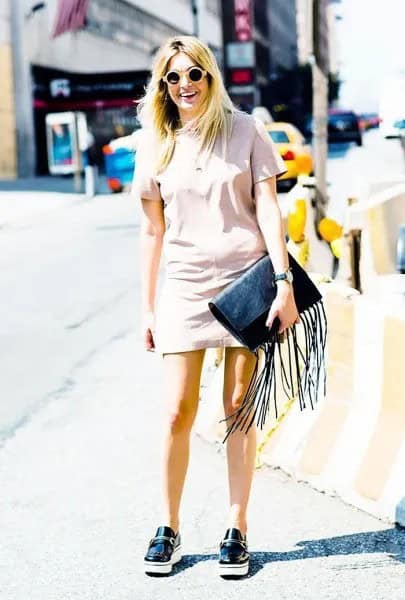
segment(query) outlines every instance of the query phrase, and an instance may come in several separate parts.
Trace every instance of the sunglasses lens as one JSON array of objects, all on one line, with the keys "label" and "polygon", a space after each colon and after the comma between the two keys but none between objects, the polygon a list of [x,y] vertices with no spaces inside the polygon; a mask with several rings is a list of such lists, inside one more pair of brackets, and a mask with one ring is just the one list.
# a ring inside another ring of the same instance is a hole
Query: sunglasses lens
[{"label": "sunglasses lens", "polygon": [[[193,82],[197,82],[201,80],[204,74],[202,70],[198,67],[193,67],[187,71],[188,79]],[[174,85],[178,84],[180,80],[180,76],[179,72],[175,71],[169,71],[166,75],[165,79],[169,84]]]},{"label": "sunglasses lens", "polygon": [[180,81],[180,77],[178,73],[174,71],[170,71],[172,72],[167,73],[166,78],[169,84],[176,84]]},{"label": "sunglasses lens", "polygon": [[189,73],[189,77],[191,81],[196,82],[200,81],[202,78],[203,74],[200,68],[195,67],[195,68],[190,69]]}]

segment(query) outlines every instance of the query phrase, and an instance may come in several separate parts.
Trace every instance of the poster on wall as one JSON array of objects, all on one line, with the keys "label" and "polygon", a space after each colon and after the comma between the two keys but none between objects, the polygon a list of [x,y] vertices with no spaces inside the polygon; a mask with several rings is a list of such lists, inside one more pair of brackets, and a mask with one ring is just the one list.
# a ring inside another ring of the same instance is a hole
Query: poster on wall
[{"label": "poster on wall", "polygon": [[74,112],[63,112],[59,113],[50,113],[45,116],[48,158],[48,166],[50,174],[71,174],[81,170],[81,163],[78,145],[77,119]]}]

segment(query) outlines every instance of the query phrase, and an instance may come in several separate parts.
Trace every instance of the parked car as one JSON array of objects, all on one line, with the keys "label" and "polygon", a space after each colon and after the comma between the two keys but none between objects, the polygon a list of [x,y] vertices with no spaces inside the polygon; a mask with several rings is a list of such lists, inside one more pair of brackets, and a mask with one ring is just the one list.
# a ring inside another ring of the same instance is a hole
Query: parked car
[{"label": "parked car", "polygon": [[380,120],[378,114],[376,113],[363,113],[359,116],[359,120],[361,128],[364,131],[369,130],[367,129],[379,127]]},{"label": "parked car", "polygon": [[348,111],[336,109],[330,109],[328,112],[328,142],[355,142],[358,146],[362,146],[362,134],[358,116],[352,111]]},{"label": "parked car", "polygon": [[272,140],[275,144],[286,165],[287,172],[278,178],[279,187],[289,184],[292,186],[297,182],[298,175],[304,174],[309,176],[313,171],[313,162],[309,146],[307,146],[303,135],[293,124],[284,122],[274,122],[266,125],[266,128]]},{"label": "parked car", "polygon": [[[353,111],[334,109],[330,109],[328,112],[328,126],[327,130],[328,138],[328,142],[354,142],[361,147],[362,144],[362,129],[359,118],[357,116]],[[304,129],[306,139],[310,142],[313,136],[313,117],[309,115],[306,119]]]}]

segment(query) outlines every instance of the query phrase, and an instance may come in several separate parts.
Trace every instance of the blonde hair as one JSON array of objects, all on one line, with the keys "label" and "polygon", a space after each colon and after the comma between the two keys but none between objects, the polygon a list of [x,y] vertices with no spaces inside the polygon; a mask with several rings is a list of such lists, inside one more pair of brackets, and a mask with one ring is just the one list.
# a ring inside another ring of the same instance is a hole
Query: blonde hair
[{"label": "blonde hair", "polygon": [[176,133],[180,127],[180,121],[177,107],[168,95],[166,84],[161,78],[166,74],[169,62],[174,56],[180,52],[187,54],[198,66],[207,72],[208,90],[207,98],[197,118],[192,122],[191,126],[200,143],[200,149],[208,154],[212,151],[217,136],[223,132],[226,141],[230,133],[231,122],[235,109],[225,89],[220,71],[212,51],[198,39],[192,36],[177,36],[167,40],[160,48],[155,58],[152,70],[152,74],[144,96],[138,106],[138,115],[142,125],[147,128],[151,127],[156,145],[156,171],[161,172],[166,168],[172,158],[176,142]]}]

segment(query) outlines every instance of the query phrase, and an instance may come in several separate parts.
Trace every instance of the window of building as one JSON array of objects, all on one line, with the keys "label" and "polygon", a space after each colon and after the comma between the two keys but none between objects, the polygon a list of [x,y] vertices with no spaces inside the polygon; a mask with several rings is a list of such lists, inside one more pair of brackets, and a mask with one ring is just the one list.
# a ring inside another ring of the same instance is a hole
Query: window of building
[{"label": "window of building", "polygon": [[206,8],[207,12],[219,17],[221,14],[220,0],[206,0],[205,5],[206,3]]},{"label": "window of building", "polygon": [[152,55],[165,39],[172,36],[186,33],[181,30],[173,27],[161,20],[122,0],[93,0],[89,3],[85,29],[91,32],[116,41],[122,44],[137,48],[146,54]]}]

